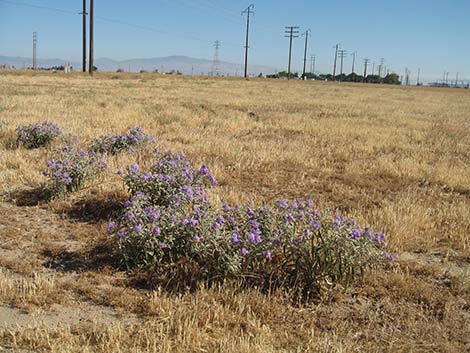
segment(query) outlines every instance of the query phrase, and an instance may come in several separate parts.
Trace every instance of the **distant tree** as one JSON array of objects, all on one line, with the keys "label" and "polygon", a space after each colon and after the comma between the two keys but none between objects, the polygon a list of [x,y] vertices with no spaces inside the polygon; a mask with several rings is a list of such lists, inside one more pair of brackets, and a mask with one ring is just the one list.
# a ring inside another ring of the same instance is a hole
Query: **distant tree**
[{"label": "distant tree", "polygon": [[115,71],[118,73],[122,73],[125,71],[123,69],[119,68]]},{"label": "distant tree", "polygon": [[395,73],[390,73],[392,74],[388,74],[383,80],[383,83],[388,84],[400,85],[401,84],[399,76]]},{"label": "distant tree", "polygon": [[94,66],[92,67],[92,71],[97,72],[98,71],[98,67]]}]

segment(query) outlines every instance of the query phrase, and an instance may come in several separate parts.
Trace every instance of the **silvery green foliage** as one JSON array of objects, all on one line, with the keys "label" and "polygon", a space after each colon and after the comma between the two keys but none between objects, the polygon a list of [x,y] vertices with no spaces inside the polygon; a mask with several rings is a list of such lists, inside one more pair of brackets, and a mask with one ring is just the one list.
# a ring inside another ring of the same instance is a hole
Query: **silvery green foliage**
[{"label": "silvery green foliage", "polygon": [[141,127],[134,127],[122,134],[106,134],[94,140],[91,145],[90,150],[99,153],[106,153],[110,155],[115,155],[127,151],[131,152],[150,142],[155,144],[155,138],[150,135],[145,134]]},{"label": "silvery green foliage", "polygon": [[46,161],[47,169],[43,171],[43,175],[49,178],[52,183],[52,192],[54,196],[62,196],[67,193],[74,192],[82,188],[88,180],[99,173],[107,167],[106,163],[104,159],[105,155],[98,155],[94,152],[84,151],[79,151],[70,146],[65,146],[61,148],[57,158]]},{"label": "silvery green foliage", "polygon": [[384,235],[356,225],[355,221],[342,216],[339,211],[319,211],[313,201],[295,202],[278,201],[275,205],[260,207],[224,204],[220,210],[209,203],[204,189],[209,185],[216,185],[215,179],[204,165],[199,169],[194,169],[182,154],[156,152],[156,161],[150,169],[143,171],[136,165],[129,166],[123,178],[132,195],[131,199],[125,203],[121,218],[109,223],[108,230],[117,243],[124,262],[129,267],[163,266],[185,260],[196,262],[201,272],[197,275],[207,278],[246,278],[255,276],[275,279],[287,287],[295,286],[306,291],[313,291],[325,284],[350,284],[357,275],[387,259],[395,259],[385,251],[386,245]]},{"label": "silvery green foliage", "polygon": [[39,122],[32,124],[23,126],[19,126],[16,128],[17,138],[18,142],[26,148],[32,149],[49,146],[62,132],[59,126],[53,123],[54,122],[45,121],[43,122]]}]

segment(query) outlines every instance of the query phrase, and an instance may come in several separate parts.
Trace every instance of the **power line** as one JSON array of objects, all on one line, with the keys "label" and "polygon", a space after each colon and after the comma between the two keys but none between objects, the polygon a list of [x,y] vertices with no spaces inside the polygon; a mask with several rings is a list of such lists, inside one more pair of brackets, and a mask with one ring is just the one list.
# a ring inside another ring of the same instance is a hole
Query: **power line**
[{"label": "power line", "polygon": [[290,80],[291,76],[291,66],[292,50],[293,38],[298,38],[299,36],[299,27],[295,26],[286,26],[285,29],[286,29],[285,33],[286,33],[285,37],[290,38],[289,52],[288,71],[288,80]]},{"label": "power line", "polygon": [[8,4],[21,6],[51,11],[62,13],[77,15],[77,11],[68,10],[51,7],[45,6],[36,5],[28,3],[5,0],[0,0],[0,2],[8,3]]},{"label": "power line", "polygon": [[245,13],[247,16],[246,39],[245,48],[245,60],[244,73],[244,77],[247,78],[248,74],[247,67],[248,69],[248,59],[249,39],[250,17],[251,14],[254,14],[253,10],[255,5],[251,4],[243,11],[242,12],[242,17]]},{"label": "power line", "polygon": [[[122,25],[159,34],[168,36],[173,37],[177,37],[205,43],[211,42],[206,39],[199,38],[192,35],[187,35],[187,34],[171,32],[158,29],[129,22],[102,16],[95,16],[95,20]],[[17,2],[6,0],[0,0],[0,2],[27,7],[50,11],[58,12],[66,14],[77,15],[82,15],[82,12],[78,11],[74,11],[50,7],[44,6],[40,6],[24,2]],[[235,47],[239,47],[239,44],[224,42],[225,45],[229,45]]]}]

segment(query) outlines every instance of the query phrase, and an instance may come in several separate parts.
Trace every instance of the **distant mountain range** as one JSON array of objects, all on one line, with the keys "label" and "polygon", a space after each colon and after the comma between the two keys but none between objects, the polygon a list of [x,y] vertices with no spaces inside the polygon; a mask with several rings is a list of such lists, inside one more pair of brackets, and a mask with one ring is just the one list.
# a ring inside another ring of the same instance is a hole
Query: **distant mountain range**
[{"label": "distant mountain range", "polygon": [[[213,71],[213,64],[212,60],[202,59],[183,56],[167,56],[169,57],[147,58],[133,59],[121,61],[114,60],[109,58],[101,58],[95,59],[95,65],[100,72],[114,72],[120,69],[125,71],[138,72],[142,70],[149,71],[169,72],[173,70],[186,74],[207,74]],[[0,56],[0,65],[6,65],[13,66],[17,68],[26,68],[32,66],[32,58],[4,56]],[[48,68],[63,65],[68,62],[72,65],[74,70],[81,70],[81,62],[72,62],[62,59],[44,59],[38,58],[38,67]],[[234,75],[243,75],[243,65],[220,61],[218,66],[220,74],[233,76]],[[272,67],[260,65],[249,65],[249,73],[253,75],[274,73],[275,69]]]}]

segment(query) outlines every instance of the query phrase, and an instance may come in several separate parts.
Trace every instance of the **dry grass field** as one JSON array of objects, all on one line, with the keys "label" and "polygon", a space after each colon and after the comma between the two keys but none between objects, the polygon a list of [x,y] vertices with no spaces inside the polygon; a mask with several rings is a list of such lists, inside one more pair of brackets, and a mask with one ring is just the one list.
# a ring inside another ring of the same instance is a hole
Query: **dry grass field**
[{"label": "dry grass field", "polygon": [[[470,90],[460,90],[364,85],[331,84],[315,82],[164,76],[149,74],[97,74],[93,79],[77,74],[70,75],[0,71],[0,351],[39,352],[463,352],[470,348]],[[364,224],[387,233],[391,248],[399,254],[397,264],[368,274],[351,289],[333,288],[314,301],[300,304],[283,292],[266,294],[231,283],[218,287],[203,287],[193,292],[174,293],[164,287],[154,289],[138,277],[116,269],[105,228],[111,214],[127,196],[116,170],[133,162],[148,163],[149,150],[111,158],[108,170],[90,186],[66,198],[47,202],[41,197],[45,179],[41,174],[49,153],[48,149],[28,150],[15,146],[15,126],[48,119],[57,123],[85,143],[106,132],[119,132],[136,125],[157,137],[157,146],[183,152],[198,164],[204,162],[212,169],[221,186],[211,190],[210,199],[261,204],[279,199],[314,198],[325,207],[338,207]]]}]

